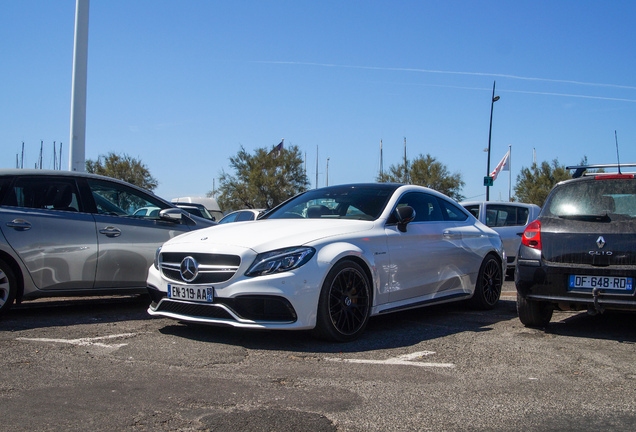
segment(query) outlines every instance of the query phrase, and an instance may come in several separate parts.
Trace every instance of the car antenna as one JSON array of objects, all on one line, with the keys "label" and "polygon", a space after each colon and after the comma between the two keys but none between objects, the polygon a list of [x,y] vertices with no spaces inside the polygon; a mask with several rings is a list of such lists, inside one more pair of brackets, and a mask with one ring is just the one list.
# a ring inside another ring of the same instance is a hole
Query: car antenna
[{"label": "car antenna", "polygon": [[621,174],[620,160],[619,155],[618,143],[617,138],[617,133],[615,129],[615,139],[617,155],[618,170],[618,174]]}]

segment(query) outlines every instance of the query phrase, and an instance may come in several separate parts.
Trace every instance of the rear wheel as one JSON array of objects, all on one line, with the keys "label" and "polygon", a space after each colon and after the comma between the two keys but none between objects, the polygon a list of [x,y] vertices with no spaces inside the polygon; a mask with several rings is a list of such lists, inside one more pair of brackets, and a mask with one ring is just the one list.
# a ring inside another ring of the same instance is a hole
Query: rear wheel
[{"label": "rear wheel", "polygon": [[503,274],[501,263],[493,255],[488,255],[482,264],[479,272],[474,294],[470,301],[473,306],[480,309],[492,309],[497,303],[500,297],[502,288]]},{"label": "rear wheel", "polygon": [[17,290],[17,282],[14,274],[11,268],[2,260],[0,260],[0,316],[6,312],[13,304]]},{"label": "rear wheel", "polygon": [[522,297],[518,292],[517,294],[517,310],[520,321],[527,327],[544,327],[548,325],[553,314],[553,308],[549,303],[537,301]]},{"label": "rear wheel", "polygon": [[329,273],[323,285],[319,300],[317,315],[317,323],[314,332],[317,336],[326,339],[341,342],[351,341],[359,337],[365,329],[369,318],[371,307],[371,286],[368,278],[362,267],[353,261],[341,261],[334,266]]}]

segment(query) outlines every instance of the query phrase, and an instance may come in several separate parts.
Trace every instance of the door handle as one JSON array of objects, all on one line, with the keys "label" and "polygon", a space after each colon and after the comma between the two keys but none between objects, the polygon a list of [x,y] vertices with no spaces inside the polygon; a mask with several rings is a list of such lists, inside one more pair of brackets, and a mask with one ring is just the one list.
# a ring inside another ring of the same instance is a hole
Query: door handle
[{"label": "door handle", "polygon": [[6,222],[6,226],[16,229],[18,231],[25,231],[30,229],[31,228],[31,224],[25,220],[21,219],[15,219],[10,222]]},{"label": "door handle", "polygon": [[462,238],[462,234],[460,233],[453,232],[449,230],[445,230],[444,232],[443,230],[443,237],[449,239],[455,239]]},{"label": "door handle", "polygon": [[99,233],[107,236],[108,237],[117,237],[121,235],[121,230],[115,227],[111,226],[108,226],[104,228],[99,230]]}]

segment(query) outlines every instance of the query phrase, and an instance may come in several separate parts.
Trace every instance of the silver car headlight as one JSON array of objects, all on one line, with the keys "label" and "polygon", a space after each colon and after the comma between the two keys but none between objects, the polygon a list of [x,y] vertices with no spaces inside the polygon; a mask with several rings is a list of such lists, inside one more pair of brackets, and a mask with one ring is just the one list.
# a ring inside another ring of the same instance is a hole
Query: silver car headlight
[{"label": "silver car headlight", "polygon": [[289,271],[300,267],[309,261],[315,253],[315,249],[311,247],[292,247],[259,254],[245,274],[246,276],[251,277],[279,273]]}]

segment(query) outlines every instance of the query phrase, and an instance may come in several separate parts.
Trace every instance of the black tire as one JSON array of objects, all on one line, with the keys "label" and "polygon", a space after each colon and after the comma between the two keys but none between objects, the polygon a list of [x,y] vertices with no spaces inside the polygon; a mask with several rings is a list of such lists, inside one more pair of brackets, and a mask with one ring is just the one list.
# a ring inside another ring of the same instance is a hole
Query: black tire
[{"label": "black tire", "polygon": [[9,310],[14,302],[17,290],[17,281],[11,267],[2,260],[0,260],[0,317]]},{"label": "black tire", "polygon": [[324,283],[320,295],[317,313],[317,323],[313,334],[324,339],[340,342],[346,342],[354,340],[362,334],[366,327],[370,315],[371,305],[371,285],[366,274],[360,265],[352,261],[341,261],[330,270]]},{"label": "black tire", "polygon": [[484,260],[480,268],[473,296],[470,300],[472,306],[479,309],[485,310],[494,308],[499,300],[501,294],[503,279],[503,273],[500,261],[492,255],[488,255]]},{"label": "black tire", "polygon": [[553,308],[550,303],[538,301],[522,297],[518,292],[517,294],[517,310],[520,321],[527,327],[544,327],[548,325],[553,315]]}]

